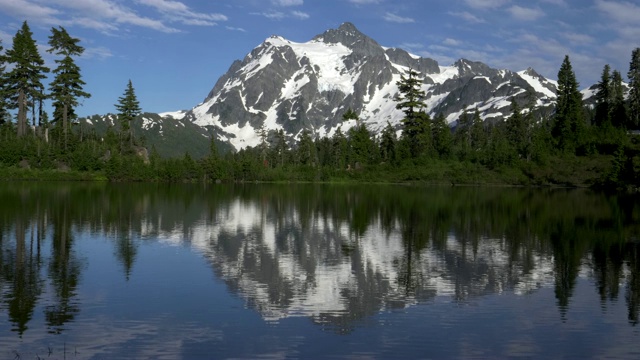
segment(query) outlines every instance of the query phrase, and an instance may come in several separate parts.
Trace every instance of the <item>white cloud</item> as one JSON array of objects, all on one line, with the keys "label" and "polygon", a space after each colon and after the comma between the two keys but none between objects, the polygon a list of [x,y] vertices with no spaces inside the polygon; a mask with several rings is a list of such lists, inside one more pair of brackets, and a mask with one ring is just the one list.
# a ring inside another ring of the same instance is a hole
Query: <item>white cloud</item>
[{"label": "white cloud", "polygon": [[639,5],[624,1],[620,2],[600,0],[595,0],[596,8],[610,17],[616,22],[634,24],[640,23],[640,5]]},{"label": "white cloud", "polygon": [[309,14],[299,11],[292,11],[291,14],[294,18],[297,18],[303,20],[307,19],[311,16]]},{"label": "white cloud", "polygon": [[511,0],[465,0],[465,3],[469,6],[473,8],[480,9],[491,9],[500,7],[507,4]]},{"label": "white cloud", "polygon": [[595,40],[593,37],[585,34],[572,32],[565,32],[560,34],[562,36],[569,41],[574,44],[579,45],[585,45],[593,43]]},{"label": "white cloud", "polygon": [[475,15],[465,11],[466,12],[449,12],[448,14],[452,16],[458,17],[471,23],[485,23],[484,19],[480,18]]},{"label": "white cloud", "polygon": [[534,21],[546,14],[541,10],[536,8],[529,8],[523,7],[516,5],[509,7],[508,11],[513,17],[519,20],[526,21]]},{"label": "white cloud", "polygon": [[444,45],[453,46],[458,46],[462,43],[460,41],[450,38],[446,38],[443,42]]},{"label": "white cloud", "polygon": [[237,27],[226,26],[225,28],[228,30],[234,31],[245,32],[247,31],[243,28]]},{"label": "white cloud", "polygon": [[269,19],[278,21],[287,18],[295,18],[301,20],[309,19],[310,15],[304,12],[298,11],[292,11],[288,13],[277,11],[270,10],[272,11],[256,13],[256,12],[250,14],[253,15],[262,16]]},{"label": "white cloud", "polygon": [[137,0],[138,3],[151,7],[161,13],[171,21],[178,22],[188,25],[209,26],[216,25],[216,21],[224,21],[228,20],[225,15],[217,13],[201,13],[192,11],[188,6],[181,2],[169,0]]},{"label": "white cloud", "polygon": [[141,15],[133,9],[126,6],[126,2],[110,0],[0,0],[0,11],[18,19],[26,19],[31,22],[45,25],[80,26],[108,33],[122,29],[117,25],[129,25],[146,28],[167,33],[181,32],[176,28],[168,25],[163,21],[181,23],[187,25],[215,25],[217,21],[224,21],[228,19],[224,14],[210,13],[201,13],[192,10],[182,2],[173,0],[136,0],[134,4],[141,4],[152,8],[162,14],[163,20]]},{"label": "white cloud", "polygon": [[82,58],[87,59],[104,59],[109,58],[113,56],[112,52],[107,48],[105,47],[87,47],[89,48],[85,48],[85,50],[82,56]]},{"label": "white cloud", "polygon": [[415,20],[411,18],[407,17],[402,17],[398,15],[391,13],[386,13],[383,17],[385,21],[399,23],[411,23],[415,22]]},{"label": "white cloud", "polygon": [[303,0],[272,0],[271,3],[277,6],[281,6],[285,7],[292,6],[298,6],[303,5]]},{"label": "white cloud", "polygon": [[51,7],[33,3],[26,0],[0,0],[0,11],[4,13],[19,19],[36,19],[36,21],[46,24],[54,24],[57,20],[56,16],[60,15],[60,11]]},{"label": "white cloud", "polygon": [[568,5],[565,0],[540,0],[541,2],[546,3],[553,5],[567,7]]}]

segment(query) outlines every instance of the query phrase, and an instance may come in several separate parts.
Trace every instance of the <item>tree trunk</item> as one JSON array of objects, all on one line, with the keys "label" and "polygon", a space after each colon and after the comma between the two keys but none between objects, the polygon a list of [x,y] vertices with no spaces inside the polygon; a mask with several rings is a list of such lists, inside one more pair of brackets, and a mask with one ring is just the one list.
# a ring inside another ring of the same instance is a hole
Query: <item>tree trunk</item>
[{"label": "tree trunk", "polygon": [[63,107],[63,124],[64,144],[64,148],[67,149],[67,134],[68,130],[67,117],[67,104],[65,103]]},{"label": "tree trunk", "polygon": [[20,88],[18,96],[18,105],[17,136],[20,137],[24,136],[26,132],[26,124],[25,101],[25,97],[24,90]]}]

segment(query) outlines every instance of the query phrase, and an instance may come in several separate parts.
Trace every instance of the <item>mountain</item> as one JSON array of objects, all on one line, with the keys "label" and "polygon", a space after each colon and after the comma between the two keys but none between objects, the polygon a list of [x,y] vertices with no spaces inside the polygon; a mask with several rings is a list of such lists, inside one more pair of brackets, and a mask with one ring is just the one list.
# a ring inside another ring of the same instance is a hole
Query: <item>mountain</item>
[{"label": "mountain", "polygon": [[[444,113],[450,123],[454,123],[461,114],[465,106],[469,109],[479,108],[484,119],[500,118],[509,113],[511,97],[515,97],[524,104],[530,91],[534,93],[540,106],[551,105],[555,98],[555,83],[529,69],[521,72],[494,69],[482,63],[461,59],[450,66],[441,66],[434,60],[415,56],[401,49],[383,47],[362,33],[352,23],[344,23],[339,28],[329,30],[305,43],[297,43],[275,36],[268,38],[241,61],[236,61],[218,81],[203,102],[185,114],[189,121],[212,130],[220,141],[227,142],[237,149],[258,144],[259,140],[256,130],[263,127],[268,130],[282,130],[293,139],[305,128],[318,136],[331,136],[341,123],[343,113],[351,107],[369,129],[377,133],[389,122],[397,126],[404,114],[396,109],[397,81],[410,68],[418,72],[426,95],[426,103],[431,114]],[[353,121],[342,125],[343,130],[355,125]]]},{"label": "mountain", "polygon": [[[389,122],[398,129],[404,113],[396,109],[397,83],[408,69],[418,72],[425,93],[428,112],[433,116],[442,112],[453,127],[465,109],[472,112],[477,108],[485,121],[496,121],[510,115],[510,104],[512,97],[524,106],[534,95],[537,106],[551,108],[555,102],[556,82],[545,78],[531,68],[519,72],[503,69],[494,69],[480,62],[461,59],[449,66],[441,66],[434,60],[417,56],[397,48],[386,48],[362,33],[352,23],[345,23],[336,29],[328,30],[305,43],[296,43],[278,36],[271,36],[240,60],[234,61],[227,72],[221,76],[202,103],[189,110],[146,117],[139,128],[154,131],[160,138],[168,136],[168,127],[182,127],[191,131],[187,141],[178,141],[175,145],[185,147],[194,144],[208,144],[207,138],[213,134],[220,145],[237,150],[259,144],[258,130],[276,131],[282,130],[291,141],[306,128],[317,136],[331,136],[340,125],[343,131],[355,125],[355,121],[342,122],[342,115],[350,108],[358,114],[360,120],[371,131],[378,132]],[[593,93],[586,90],[585,97]]]}]

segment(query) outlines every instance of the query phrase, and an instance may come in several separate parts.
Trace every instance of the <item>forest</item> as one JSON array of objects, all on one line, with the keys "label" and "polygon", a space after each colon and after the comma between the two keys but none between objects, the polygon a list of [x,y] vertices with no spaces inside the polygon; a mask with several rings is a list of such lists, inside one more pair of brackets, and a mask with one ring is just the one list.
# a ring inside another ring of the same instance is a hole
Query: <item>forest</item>
[{"label": "forest", "polygon": [[[551,111],[538,107],[533,96],[524,105],[512,100],[511,113],[504,121],[483,121],[477,109],[464,112],[452,129],[443,114],[429,115],[418,74],[411,69],[401,76],[396,105],[405,114],[398,128],[389,123],[381,133],[373,133],[360,121],[356,112],[350,109],[342,115],[344,120],[355,120],[357,125],[344,131],[339,127],[332,137],[313,138],[311,131],[303,131],[298,139],[291,141],[280,131],[259,129],[260,145],[238,151],[223,151],[212,133],[209,155],[196,159],[186,152],[182,157],[162,158],[154,147],[147,148],[143,135],[133,133],[132,124],[143,114],[131,79],[114,106],[118,120],[103,133],[78,129],[76,109],[81,99],[92,96],[85,91],[80,69],[75,60],[85,52],[78,38],[73,37],[62,27],[52,28],[47,51],[57,56],[55,69],[47,69],[26,20],[13,38],[12,47],[5,50],[0,42],[0,179],[208,182],[352,182],[419,183],[462,185],[499,185],[592,187],[613,190],[638,191],[640,182],[640,54],[640,47],[633,50],[627,75],[629,82],[625,84],[619,71],[605,64],[595,92],[595,105],[585,105],[568,54],[559,68],[556,107]],[[52,114],[48,114],[43,107],[44,101],[51,101]],[[49,72],[53,78],[46,88],[43,82]]]}]

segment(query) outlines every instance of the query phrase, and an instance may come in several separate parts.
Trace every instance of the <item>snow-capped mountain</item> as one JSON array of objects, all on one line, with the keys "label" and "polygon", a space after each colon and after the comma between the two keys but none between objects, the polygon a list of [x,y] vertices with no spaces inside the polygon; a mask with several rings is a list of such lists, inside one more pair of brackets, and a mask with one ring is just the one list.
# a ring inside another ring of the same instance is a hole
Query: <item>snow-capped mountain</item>
[{"label": "snow-capped mountain", "polygon": [[[227,72],[221,76],[204,101],[189,110],[157,114],[146,114],[136,128],[145,134],[150,131],[148,146],[154,145],[163,156],[186,150],[197,157],[205,155],[212,135],[221,149],[239,149],[258,145],[260,139],[258,133],[263,129],[269,132],[282,130],[290,140],[295,140],[305,128],[317,137],[332,136],[340,125],[344,131],[356,125],[356,121],[343,122],[342,116],[350,108],[358,114],[360,122],[376,134],[389,122],[401,131],[400,122],[404,114],[396,108],[397,83],[409,69],[418,72],[426,98],[427,110],[432,117],[441,112],[453,127],[464,111],[474,112],[477,107],[485,121],[499,121],[509,115],[511,99],[515,98],[523,107],[531,101],[533,95],[537,106],[551,112],[555,103],[557,83],[544,77],[531,68],[516,72],[504,69],[494,69],[480,62],[461,59],[448,66],[440,66],[435,60],[416,56],[401,49],[384,47],[362,33],[352,23],[345,23],[336,29],[331,29],[304,43],[297,43],[278,36],[271,36],[240,60],[234,61]],[[176,149],[165,150],[164,138],[179,139],[179,129],[189,129]],[[593,103],[594,87],[583,90],[584,99]],[[175,129],[170,135],[166,129]],[[199,149],[188,149],[193,145]],[[94,124],[98,117],[92,117]],[[103,116],[105,124],[108,116]]]},{"label": "snow-capped mountain", "polygon": [[[441,66],[434,60],[413,55],[401,49],[382,47],[374,40],[363,34],[352,23],[344,23],[339,28],[329,30],[305,43],[298,43],[273,35],[250,52],[242,61],[235,61],[215,85],[204,101],[185,113],[185,119],[212,131],[219,141],[227,142],[237,149],[257,145],[260,141],[256,130],[263,128],[269,131],[282,129],[289,138],[296,138],[303,129],[309,129],[317,136],[331,136],[342,122],[342,114],[351,107],[359,116],[359,120],[376,133],[389,122],[397,126],[404,115],[396,108],[397,82],[409,68],[417,71],[422,82],[430,115],[444,113],[450,123],[454,123],[466,108],[471,111],[478,107],[484,119],[501,118],[510,111],[510,102],[513,97],[525,104],[530,92],[536,95],[538,105],[544,106],[552,104],[555,98],[555,83],[538,74],[532,68],[519,72],[494,69],[482,63],[461,59],[449,66]],[[342,124],[343,130],[355,125],[355,121]]]}]

